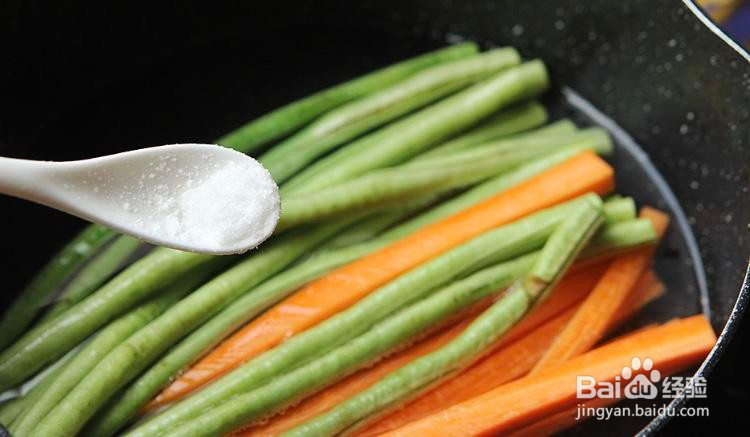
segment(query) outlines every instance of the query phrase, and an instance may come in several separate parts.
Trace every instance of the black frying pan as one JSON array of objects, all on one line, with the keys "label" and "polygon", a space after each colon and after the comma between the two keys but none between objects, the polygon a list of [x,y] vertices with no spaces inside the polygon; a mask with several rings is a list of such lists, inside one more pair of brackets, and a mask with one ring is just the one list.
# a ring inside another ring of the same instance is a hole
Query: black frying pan
[{"label": "black frying pan", "polygon": [[[327,3],[313,1],[227,2],[195,5],[170,0],[142,9],[111,4],[71,5],[27,0],[0,7],[0,59],[7,62],[0,72],[0,155],[41,159],[76,159],[140,147],[177,142],[208,142],[245,121],[286,102],[365,71],[467,37],[488,46],[514,44],[528,57],[542,57],[550,67],[557,87],[546,99],[558,115],[572,116],[582,123],[604,123],[615,136],[619,191],[670,211],[676,220],[660,252],[656,268],[670,287],[668,294],[641,314],[634,325],[706,311],[721,338],[715,350],[697,371],[705,375],[713,368],[732,334],[748,300],[747,256],[750,252],[747,149],[750,142],[750,58],[711,24],[691,2],[642,0],[627,2],[566,0],[466,1],[371,1]],[[57,247],[83,224],[58,212],[9,198],[0,198],[0,232],[4,256],[2,305],[6,304]],[[629,434],[660,429],[667,418],[634,418],[587,423],[571,433]]]}]

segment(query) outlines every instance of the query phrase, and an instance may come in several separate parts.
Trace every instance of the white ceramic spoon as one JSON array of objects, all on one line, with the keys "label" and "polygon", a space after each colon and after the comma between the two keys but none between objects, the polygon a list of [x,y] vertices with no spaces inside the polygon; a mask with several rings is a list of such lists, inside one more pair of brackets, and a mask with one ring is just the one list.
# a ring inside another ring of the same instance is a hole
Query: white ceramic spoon
[{"label": "white ceramic spoon", "polygon": [[271,235],[279,218],[280,208],[278,189],[268,172],[255,160],[234,150],[210,144],[176,144],[136,150],[87,160],[63,162],[50,162],[0,158],[0,192],[49,206],[152,243],[186,251],[219,254],[241,253],[258,245]]}]

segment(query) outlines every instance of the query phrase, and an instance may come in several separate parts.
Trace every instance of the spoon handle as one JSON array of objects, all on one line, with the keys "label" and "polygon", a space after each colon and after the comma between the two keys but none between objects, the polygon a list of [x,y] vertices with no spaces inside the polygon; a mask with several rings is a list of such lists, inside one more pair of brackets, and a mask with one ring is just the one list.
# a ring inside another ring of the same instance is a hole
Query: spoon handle
[{"label": "spoon handle", "polygon": [[0,157],[0,193],[48,205],[56,200],[49,190],[48,171],[52,163],[49,162]]}]

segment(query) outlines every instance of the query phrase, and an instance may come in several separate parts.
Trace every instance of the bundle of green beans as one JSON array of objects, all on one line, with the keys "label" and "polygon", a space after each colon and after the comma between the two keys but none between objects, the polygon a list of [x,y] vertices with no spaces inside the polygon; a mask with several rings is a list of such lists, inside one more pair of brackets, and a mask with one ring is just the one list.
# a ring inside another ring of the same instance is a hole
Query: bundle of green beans
[{"label": "bundle of green beans", "polygon": [[281,189],[282,195],[294,192],[309,192],[347,180],[368,170],[400,163],[422,152],[430,146],[447,139],[495,112],[501,107],[534,97],[547,88],[548,80],[546,69],[541,61],[535,60],[505,70],[435,104],[349,144],[315,163],[293,178]]},{"label": "bundle of green beans", "polygon": [[479,55],[439,65],[422,71],[406,79],[369,96],[342,106],[324,115],[288,139],[275,146],[259,158],[280,184],[318,157],[364,132],[394,119],[408,112],[432,102],[491,74],[519,63],[521,58],[514,48],[504,48],[491,50]]},{"label": "bundle of green beans", "polygon": [[54,378],[54,383],[45,390],[24,409],[19,420],[14,422],[10,428],[11,432],[19,435],[31,435],[31,431],[47,413],[79,383],[97,364],[101,358],[120,345],[123,341],[166,310],[194,289],[214,272],[215,268],[204,266],[185,275],[157,296],[117,319],[104,328],[69,361]]},{"label": "bundle of green beans", "polygon": [[[319,183],[321,187],[336,185],[334,193],[316,204],[314,213],[311,209],[294,209],[294,202],[283,203],[291,212],[283,212],[280,229],[322,219],[334,212],[343,213],[360,209],[362,202],[355,199],[367,199],[370,193],[378,191],[372,182],[353,180],[360,171],[374,170],[391,164],[396,160],[410,157],[437,141],[457,133],[492,113],[520,99],[538,94],[547,85],[546,73],[542,64],[536,60],[501,72],[372,134],[340,150],[350,151],[352,145],[360,147],[362,141],[369,143],[371,137],[385,142],[378,148],[380,159],[357,154],[346,159],[334,155],[342,165],[336,169],[350,168],[357,171],[341,172],[328,183]],[[56,359],[96,330],[192,268],[211,261],[212,257],[164,249],[157,249],[128,268],[101,288],[48,323],[31,330],[0,356],[0,389],[9,387],[32,375],[46,364]],[[393,189],[388,195],[395,196],[412,186],[408,184]],[[484,163],[479,163],[488,178],[498,167],[490,168]],[[467,184],[461,177],[451,181],[455,184]],[[376,203],[381,200],[375,197],[367,202]],[[461,117],[455,117],[455,110],[460,110]]]},{"label": "bundle of green beans", "polygon": [[[374,239],[346,247],[329,249],[324,247],[302,262],[273,277],[244,295],[183,340],[135,381],[115,400],[107,405],[103,414],[95,418],[90,428],[91,433],[97,435],[109,435],[122,426],[181,369],[195,360],[205,351],[216,345],[223,337],[305,283],[320,276],[337,267],[381,248],[418,229],[483,200],[535,175],[572,155],[572,152],[564,151],[531,162],[507,173],[502,174],[456,197],[441,203],[380,234]],[[611,223],[620,222],[629,223],[635,216],[635,207],[630,199],[624,198],[605,203],[605,215]],[[644,243],[653,240],[653,232],[640,231],[628,235],[641,238],[640,242],[630,241],[632,245]],[[350,231],[358,232],[356,225]]]},{"label": "bundle of green beans", "polygon": [[[173,375],[180,367],[175,368],[173,364],[167,372],[157,372],[161,376],[157,379],[158,383],[156,384],[147,384],[149,387],[146,396],[152,395],[154,390],[159,388],[165,381],[167,379]],[[204,304],[200,305],[201,312],[194,315],[195,318],[199,315],[204,318],[211,310],[209,309],[216,307],[216,304],[208,304],[204,300]],[[143,390],[136,390],[136,392],[140,392],[142,394],[139,396],[135,396],[138,398],[138,402],[132,403],[128,409],[128,415],[132,413],[134,408],[136,408],[148,399],[142,396]],[[206,287],[207,291],[202,292],[208,296],[210,295],[211,302],[221,302],[217,299],[217,295],[215,287]],[[253,274],[255,273],[253,269],[247,269],[241,264],[234,268],[234,270],[230,270],[233,274],[235,269],[237,271],[245,270],[249,271],[249,274]],[[339,262],[335,261],[336,257],[332,258],[334,262],[328,261],[328,265],[337,265],[352,258],[349,256],[345,256],[343,260]],[[250,301],[261,302],[265,300],[258,296],[262,296],[262,292],[261,294],[253,294],[250,299]],[[175,317],[178,313],[178,309],[173,309],[167,314],[167,318]],[[310,273],[305,273],[305,269],[301,269],[302,275],[297,277],[304,279],[309,277]],[[317,268],[307,269],[308,272],[316,273],[322,271],[319,267]],[[119,380],[121,381],[115,381],[113,386],[118,387],[127,381]],[[217,278],[217,283],[225,283],[226,281],[222,275]],[[363,254],[363,251],[358,251],[348,250],[343,253],[346,254],[351,254],[359,252]],[[167,332],[162,335],[158,336],[162,339],[169,338],[170,334]],[[210,341],[215,340],[217,334],[214,334],[214,336],[203,337]],[[177,360],[179,366],[186,364],[185,359]],[[196,352],[189,354],[187,359],[193,358]],[[394,237],[395,233],[391,232],[390,234],[392,235],[388,241],[392,241]],[[115,413],[121,410],[117,408],[110,409]],[[443,208],[443,214],[447,214],[449,211]],[[274,286],[269,289],[275,293],[276,293]],[[477,200],[479,199],[476,195],[472,196]],[[227,289],[227,292],[232,292],[232,289]],[[439,218],[433,214],[434,219]],[[294,274],[289,276],[294,279]],[[312,240],[313,244],[318,240]],[[278,265],[278,259],[274,262]],[[183,306],[186,308],[191,308],[190,306]],[[203,319],[197,318],[198,322]],[[288,273],[297,272],[293,270]],[[193,306],[192,308],[196,308],[199,306]],[[220,326],[221,324],[219,321],[218,325]],[[155,369],[159,369],[158,365]],[[525,173],[529,170],[524,170]],[[294,280],[299,282],[299,279]],[[369,246],[374,247],[373,244]],[[200,291],[195,293],[199,294]],[[251,262],[249,265],[253,265]],[[484,195],[485,197],[488,193]],[[220,321],[222,319],[217,319]],[[214,325],[217,325],[215,322]],[[191,299],[193,298],[191,295]],[[183,328],[185,327],[183,324]],[[512,174],[511,177],[512,180]]]},{"label": "bundle of green beans", "polygon": [[[156,435],[197,414],[202,414],[229,399],[262,386],[311,358],[325,355],[337,346],[371,329],[373,324],[388,317],[396,311],[425,297],[430,291],[492,264],[512,259],[522,254],[538,249],[563,219],[592,201],[590,196],[586,196],[540,212],[523,219],[488,232],[402,275],[369,295],[355,305],[308,330],[297,335],[204,388],[198,393],[179,402],[136,429],[144,432],[135,435]],[[644,242],[654,240],[652,232]]]},{"label": "bundle of green beans", "polygon": [[[111,277],[142,246],[135,240],[92,225],[54,259],[16,303],[18,317],[0,319],[0,327],[12,327],[0,337],[0,347],[9,345],[39,313],[39,302],[55,303],[40,322],[0,354],[0,391],[26,381],[50,363],[58,362],[27,395],[0,407],[0,420],[16,435],[113,435],[128,425],[147,402],[175,376],[228,335],[307,282],[524,181],[586,149],[607,155],[613,147],[607,134],[598,128],[579,129],[567,119],[546,125],[547,111],[532,99],[547,88],[547,74],[541,61],[522,62],[516,50],[507,47],[480,53],[472,43],[446,48],[391,66],[284,106],[220,139],[219,143],[250,153],[276,139],[289,136],[259,157],[281,186],[283,211],[276,234],[257,251],[240,257],[215,257],[157,248]],[[130,435],[216,435],[276,412],[424,334],[452,315],[509,285],[510,289],[457,339],[435,352],[414,362],[327,413],[291,431],[293,435],[330,435],[348,431],[477,358],[551,288],[574,257],[593,257],[652,242],[656,237],[649,221],[635,218],[635,205],[631,198],[614,197],[604,202],[591,193],[486,232],[393,279],[351,307],[282,343],[131,429]],[[59,298],[51,297],[67,281]]]}]

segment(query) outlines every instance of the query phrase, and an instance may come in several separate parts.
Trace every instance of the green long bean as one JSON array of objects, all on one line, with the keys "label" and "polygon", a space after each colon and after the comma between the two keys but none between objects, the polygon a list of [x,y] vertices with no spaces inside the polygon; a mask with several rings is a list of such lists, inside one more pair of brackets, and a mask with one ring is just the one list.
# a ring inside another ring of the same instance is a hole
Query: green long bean
[{"label": "green long bean", "polygon": [[586,248],[584,252],[587,257],[595,257],[605,253],[610,255],[611,251],[612,243],[615,242],[623,247],[630,248],[641,245],[650,244],[656,241],[657,236],[650,220],[641,218],[635,218],[611,224],[603,229],[595,241]]},{"label": "green long bean", "polygon": [[63,289],[53,306],[44,315],[39,324],[43,323],[52,319],[80,301],[100,287],[115,272],[120,269],[141,245],[140,241],[132,237],[122,235],[118,237],[108,246],[103,249],[93,260],[83,267]]},{"label": "green long bean", "polygon": [[[540,123],[529,124],[527,128],[523,130],[508,132],[508,129],[520,125],[520,121],[536,121],[536,106],[542,106],[535,102],[528,103],[499,114],[481,126],[472,129],[467,133],[432,148],[417,156],[413,160],[429,159],[466,150],[474,146],[500,140],[522,138],[526,138],[527,135],[542,135],[549,134],[572,133],[578,129],[573,122],[567,119],[558,120],[545,126],[539,127]],[[517,113],[519,113],[516,117],[510,117]],[[517,116],[520,120],[516,120]]]},{"label": "green long bean", "polygon": [[520,135],[515,138],[482,144],[469,149],[424,159],[415,160],[405,164],[409,169],[428,168],[438,168],[448,165],[456,165],[462,163],[488,159],[499,155],[516,154],[546,154],[560,149],[572,147],[586,148],[602,155],[608,155],[613,151],[613,145],[611,139],[606,131],[600,128],[586,128],[576,132],[564,134],[536,135],[530,134]]},{"label": "green long bean", "polygon": [[349,144],[315,163],[287,182],[281,190],[282,194],[297,192],[309,192],[344,181],[370,170],[400,163],[454,134],[463,130],[503,107],[533,97],[547,87],[547,74],[542,61],[531,61],[495,74],[491,77]]},{"label": "green long bean", "polygon": [[286,140],[276,145],[262,156],[261,161],[274,176],[277,183],[281,183],[306,166],[316,158],[362,133],[381,125],[415,109],[426,105],[491,74],[513,65],[520,63],[520,57],[514,48],[503,48],[488,51],[475,56],[440,64],[417,73],[378,92],[339,107],[324,115]]},{"label": "green long bean", "polygon": [[71,359],[54,379],[54,383],[47,388],[24,412],[22,416],[10,429],[14,434],[21,436],[34,435],[33,430],[56,405],[81,381],[85,378],[104,356],[121,344],[131,335],[162,313],[181,298],[193,290],[211,274],[216,270],[207,266],[193,270],[168,287],[156,297],[120,317],[106,326]]},{"label": "green long bean", "polygon": [[19,416],[28,403],[24,396],[15,398],[6,400],[0,403],[0,423],[7,428],[9,428],[11,423]]},{"label": "green long bean", "polygon": [[354,225],[349,228],[343,233],[331,239],[324,248],[315,252],[323,252],[362,243],[366,243],[375,239],[385,231],[402,222],[406,219],[413,216],[430,205],[437,203],[441,196],[429,195],[428,196],[418,197],[414,200],[408,200],[389,209],[380,210]]},{"label": "green long bean", "polygon": [[282,213],[276,229],[285,229],[305,223],[316,221],[351,211],[357,211],[390,205],[405,198],[439,194],[460,188],[464,188],[508,170],[540,154],[539,150],[533,149],[510,153],[489,155],[480,159],[457,159],[455,165],[449,162],[444,165],[414,167],[413,165],[405,165],[376,170],[342,184],[329,187],[314,193],[303,193],[287,195],[282,204]]},{"label": "green long bean", "polygon": [[245,153],[252,153],[265,144],[288,134],[306,124],[321,114],[344,103],[369,94],[399,81],[421,70],[441,63],[463,58],[478,53],[478,48],[475,43],[467,42],[436,50],[380,69],[313,94],[272,111],[220,138],[217,142]]},{"label": "green long bean", "polygon": [[625,197],[617,195],[608,197],[606,203],[609,207],[609,214],[605,216],[606,223],[611,223],[634,219],[637,213],[634,199],[630,197]]},{"label": "green long bean", "polygon": [[0,319],[0,350],[5,348],[20,336],[42,309],[63,282],[91,256],[96,252],[114,236],[109,230],[101,226],[96,225],[87,227],[57,253],[33,279],[10,306],[5,311]]},{"label": "green long bean", "polygon": [[0,408],[0,423],[4,424],[9,429],[27,409],[34,404],[41,394],[51,385],[62,370],[65,365],[78,350],[72,350],[57,362],[51,365],[48,372],[46,368],[43,376],[41,373],[39,379],[33,387],[27,392],[3,405]]},{"label": "green long bean", "polygon": [[[535,301],[549,292],[554,286],[570,264],[603,222],[600,203],[587,202],[557,227],[534,262],[529,273],[512,285],[501,299],[485,311],[460,334],[444,346],[396,370],[365,390],[356,394],[331,410],[296,427],[284,434],[288,437],[334,435],[351,430],[380,413],[425,390],[447,376],[456,373],[477,359],[524,315]],[[281,381],[275,381],[267,387],[236,398],[218,408],[188,422],[175,430],[178,435],[204,436],[216,431],[230,430],[239,425],[245,420],[254,418],[252,409],[270,404],[263,396],[269,397],[266,388],[281,391],[273,385],[282,385]],[[298,392],[305,383],[304,378],[314,372],[304,374],[301,369],[285,378],[290,392]],[[376,339],[368,339],[370,344],[375,343]]]},{"label": "green long bean", "polygon": [[569,138],[569,136],[576,133],[578,129],[574,123],[567,119],[556,121],[545,126],[540,127],[514,135],[494,140],[478,143],[470,143],[466,148],[464,143],[454,144],[451,142],[444,143],[421,154],[415,157],[406,163],[408,165],[417,164],[421,164],[425,162],[440,162],[453,156],[460,156],[476,148],[483,148],[487,145],[500,143],[505,145],[503,151],[522,149],[535,139],[538,138],[546,139],[551,143],[553,138]]}]

